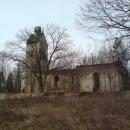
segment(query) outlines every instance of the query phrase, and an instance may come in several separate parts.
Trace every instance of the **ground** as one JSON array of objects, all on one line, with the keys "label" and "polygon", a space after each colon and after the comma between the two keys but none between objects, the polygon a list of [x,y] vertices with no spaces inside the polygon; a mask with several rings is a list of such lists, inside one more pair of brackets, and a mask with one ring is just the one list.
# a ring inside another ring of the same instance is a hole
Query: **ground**
[{"label": "ground", "polygon": [[48,98],[46,97],[34,98],[30,98],[30,97],[22,99],[8,100],[0,101],[0,130],[130,130],[130,99],[128,98],[124,98],[123,96],[101,95],[95,96],[97,95],[87,95],[89,96],[85,96],[77,97],[79,96],[67,97]]}]

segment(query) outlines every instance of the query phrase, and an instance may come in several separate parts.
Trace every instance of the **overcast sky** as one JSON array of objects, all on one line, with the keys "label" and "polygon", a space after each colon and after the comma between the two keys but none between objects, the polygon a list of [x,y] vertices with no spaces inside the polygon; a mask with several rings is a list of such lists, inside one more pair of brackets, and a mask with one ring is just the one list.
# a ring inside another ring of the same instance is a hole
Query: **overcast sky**
[{"label": "overcast sky", "polygon": [[[57,24],[59,25],[67,28],[72,40],[73,40],[75,45],[81,49],[88,50],[87,48],[89,48],[89,50],[95,46],[93,45],[96,45],[95,49],[98,46],[100,46],[100,43],[94,43],[94,41],[89,39],[86,34],[84,34],[76,28],[75,21],[76,13],[77,13],[79,9],[79,5],[81,4],[81,0],[1,0],[0,3],[0,45],[2,49],[3,47],[3,43],[7,42],[6,41],[14,39],[15,35],[20,29],[24,29],[26,27],[28,28],[41,25],[41,26],[44,25],[52,23]],[[90,37],[92,37],[91,35],[90,33]]]}]

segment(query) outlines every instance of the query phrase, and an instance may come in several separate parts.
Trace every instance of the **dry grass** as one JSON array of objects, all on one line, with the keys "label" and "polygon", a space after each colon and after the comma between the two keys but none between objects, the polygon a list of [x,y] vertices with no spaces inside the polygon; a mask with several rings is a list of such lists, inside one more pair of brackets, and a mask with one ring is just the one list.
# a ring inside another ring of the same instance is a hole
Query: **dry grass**
[{"label": "dry grass", "polygon": [[128,99],[124,99],[122,96],[121,98],[116,96],[94,96],[90,95],[92,96],[74,97],[65,97],[55,98],[49,99],[44,97],[40,98],[30,98],[11,100],[1,101],[0,104],[0,130],[130,130],[130,100]]}]

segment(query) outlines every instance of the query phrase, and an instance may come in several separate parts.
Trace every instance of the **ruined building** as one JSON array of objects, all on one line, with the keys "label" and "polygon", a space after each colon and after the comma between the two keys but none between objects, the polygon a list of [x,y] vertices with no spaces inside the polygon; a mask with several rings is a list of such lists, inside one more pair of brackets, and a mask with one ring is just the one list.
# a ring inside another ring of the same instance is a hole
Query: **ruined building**
[{"label": "ruined building", "polygon": [[42,78],[44,78],[44,74],[43,73],[46,69],[47,68],[48,54],[48,47],[46,39],[44,35],[44,32],[43,34],[40,27],[36,27],[34,31],[34,34],[31,34],[31,35],[28,40],[26,44],[26,67],[27,65],[26,70],[26,89],[25,87],[26,92],[31,93],[37,92],[39,91],[38,88],[38,84],[37,80],[39,79],[41,78],[38,78],[42,76],[39,76],[43,74]]},{"label": "ruined building", "polygon": [[[66,92],[88,92],[99,91],[103,92],[110,91],[118,91],[123,90],[125,85],[126,85],[126,77],[124,77],[124,72],[125,72],[122,66],[119,62],[114,62],[116,63],[99,64],[95,65],[84,65],[78,66],[74,69],[51,70],[50,69],[46,82],[44,92],[48,92],[52,90],[53,89],[60,89]],[[39,71],[38,69],[38,65],[37,65],[40,61],[41,65],[42,71],[45,72],[47,67],[48,47],[45,36],[44,35],[41,31],[41,27],[36,27],[35,30],[35,34],[32,34],[29,39],[27,43],[27,54],[26,59],[28,66],[32,69],[27,69],[26,72],[26,92],[33,93],[39,92],[38,88],[38,84],[35,75],[30,71]],[[40,59],[34,54],[36,54],[40,55]],[[43,72],[43,76],[44,78],[44,74]]]}]

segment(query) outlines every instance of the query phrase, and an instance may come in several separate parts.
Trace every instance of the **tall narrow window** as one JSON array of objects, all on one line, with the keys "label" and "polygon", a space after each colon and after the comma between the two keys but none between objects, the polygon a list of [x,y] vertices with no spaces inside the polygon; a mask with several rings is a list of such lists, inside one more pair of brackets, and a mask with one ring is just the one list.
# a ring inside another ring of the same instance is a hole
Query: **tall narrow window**
[{"label": "tall narrow window", "polygon": [[93,75],[94,86],[93,91],[98,91],[100,87],[100,82],[99,73],[95,72]]}]

